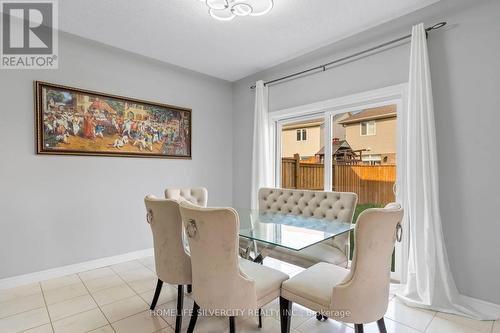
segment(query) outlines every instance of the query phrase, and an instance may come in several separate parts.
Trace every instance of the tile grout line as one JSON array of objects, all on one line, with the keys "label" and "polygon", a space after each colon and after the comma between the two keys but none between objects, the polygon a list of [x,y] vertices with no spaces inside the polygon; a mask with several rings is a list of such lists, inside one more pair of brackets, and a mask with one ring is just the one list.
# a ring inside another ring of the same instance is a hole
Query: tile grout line
[{"label": "tile grout line", "polygon": [[[147,269],[153,272],[157,278],[156,270],[153,270],[153,269],[149,267],[138,259],[135,260],[140,263],[142,265]],[[167,323],[168,327],[175,331],[175,327],[174,327],[168,323],[166,319],[164,319],[160,314],[160,318]],[[137,292],[130,286],[129,286],[137,295],[147,303],[147,300],[146,300]],[[168,301],[162,304],[158,304],[157,306],[160,306],[168,303],[172,301]],[[169,288],[170,287],[174,287],[170,284],[167,284]],[[158,332],[162,330],[161,328],[160,330],[154,332]],[[152,257],[154,261],[154,256],[152,256]],[[187,295],[185,296],[189,297],[189,295]],[[121,276],[119,277],[123,279]],[[127,283],[126,280],[125,283]]]},{"label": "tile grout line", "polygon": [[[141,262],[141,261],[137,259],[142,265],[151,271],[156,275],[156,271],[149,267],[145,264]],[[185,292],[185,297],[191,298],[192,299],[191,295]],[[175,327],[170,325],[165,319],[164,320],[174,331],[175,329]],[[170,303],[175,300],[172,300],[172,301],[168,301],[162,304]],[[167,285],[169,286],[175,289],[175,288],[173,285],[169,284]],[[217,317],[216,318],[222,321],[225,321],[221,318]],[[142,298],[140,295],[138,296]],[[163,317],[159,316],[162,318],[163,320]],[[163,305],[161,304],[160,304],[158,305]],[[154,259],[154,256],[153,257]]]},{"label": "tile grout line", "polygon": [[433,316],[432,318],[426,326],[423,332],[425,333],[431,324],[432,322],[436,317],[437,316],[437,312],[434,312]]},{"label": "tile grout line", "polygon": [[[84,295],[80,295],[72,297],[69,298],[59,302],[56,302],[49,305],[52,305],[59,304],[73,300],[79,297],[87,296],[85,293]],[[48,291],[50,291],[55,290],[69,286],[72,286],[78,284],[78,283],[79,282],[75,283],[57,288],[54,288]],[[90,296],[90,291],[87,289],[85,283],[83,283],[84,286],[89,294]],[[66,316],[56,320],[55,321],[69,317],[70,316]],[[30,311],[32,310],[28,310],[18,313],[18,314]],[[103,289],[97,291],[99,291],[108,289],[110,288],[105,288]],[[47,311],[48,309],[48,303],[46,303]],[[85,312],[87,311],[82,311]]]},{"label": "tile grout line", "polygon": [[[42,308],[46,308],[50,320],[50,314],[48,310],[48,304],[46,301],[43,289],[41,285],[42,280],[38,282],[33,282],[37,284],[38,284],[39,288],[40,288],[40,292],[44,301],[44,305],[36,307],[31,309],[25,310],[8,315],[9,316],[1,317],[0,320],[1,320],[14,316],[18,315],[31,311]],[[71,300],[75,298],[85,296],[83,295],[79,295],[60,302],[57,302],[50,305],[61,303],[64,302]],[[37,293],[32,293],[34,294],[25,295],[17,298],[17,299],[22,298],[31,297],[37,295]],[[67,287],[68,286],[77,284],[78,283],[73,283],[68,285],[57,288],[50,289],[49,291],[55,290],[61,288]],[[11,302],[14,300],[10,300],[8,301],[0,302],[0,305]],[[34,328],[42,326],[47,324],[42,324],[44,325],[37,326]],[[22,331],[23,332],[26,330]]]},{"label": "tile grout line", "polygon": [[[106,266],[108,267],[123,281],[125,285],[126,285],[133,291],[135,295],[145,302],[148,307],[145,311],[150,311],[151,313],[151,310],[149,310],[149,305],[146,300],[144,300],[136,290],[130,285],[129,284],[118,272],[111,268],[111,266]],[[140,312],[130,315],[119,320],[120,321],[138,314],[144,312],[144,311],[140,311]],[[164,321],[167,325],[167,326],[172,328],[168,322],[161,316],[159,316],[160,320]],[[137,260],[134,260],[138,262],[149,270],[151,270],[136,259]],[[133,295],[129,298],[134,297]],[[116,302],[111,302],[113,303],[108,303],[111,304]],[[117,302],[120,301],[119,299]],[[99,304],[98,307],[100,308]],[[157,274],[154,272],[153,272],[153,273]],[[152,290],[155,288],[151,289]]]},{"label": "tile grout line", "polygon": [[[91,309],[83,311],[67,317],[56,320],[56,322],[60,320],[66,319],[71,317],[74,316],[90,312],[96,310],[96,308],[92,309]],[[109,325],[110,324],[106,324],[106,325],[91,329],[92,330],[88,331],[83,332],[83,333],[90,332],[97,329],[104,327]],[[105,319],[107,319],[106,317]]]},{"label": "tile grout line", "polygon": [[[419,331],[417,332],[425,333],[425,330],[430,323],[430,320],[426,327],[423,331],[421,331],[418,329],[414,327],[412,327],[404,323],[398,321],[394,319],[389,318],[384,316],[384,318],[391,321],[408,328],[412,330]],[[432,319],[431,320],[432,322]]]},{"label": "tile grout line", "polygon": [[[0,320],[1,320],[5,319],[22,314],[28,312],[42,308],[46,308],[48,314],[48,308],[46,302],[44,298],[43,292],[44,291],[40,291],[40,294],[42,294],[42,297],[44,301],[44,305],[36,307],[31,309],[25,310],[8,315],[9,316],[1,317]],[[29,297],[37,295],[37,293],[29,295],[18,297],[17,299],[22,298]],[[8,301],[2,302],[0,304],[1,306],[2,304],[12,302],[12,300]],[[32,327],[35,328],[42,326],[47,324],[43,324],[38,326]],[[39,285],[40,289],[41,290],[41,286]],[[26,331],[27,330],[23,330],[22,332]],[[37,284],[38,284],[40,283],[38,281]]]},{"label": "tile grout line", "polygon": [[[79,274],[80,273],[76,273],[76,274],[81,282],[84,286],[90,296],[96,305],[99,310],[106,320],[113,331],[114,332],[116,332],[111,324],[111,323],[100,307],[99,305],[90,291]],[[103,327],[108,325],[106,325],[102,326]],[[93,330],[88,331],[89,332]],[[89,311],[91,311],[90,309]]]},{"label": "tile grout line", "polygon": [[[136,295],[137,296],[142,299],[142,298],[139,293],[140,292],[138,292],[133,288],[132,287],[119,273],[115,271],[110,267],[110,269],[112,269],[115,273],[124,283],[125,284],[133,291]],[[154,289],[153,287],[151,290]]]},{"label": "tile grout line", "polygon": [[[128,318],[143,312],[148,311],[148,309],[145,309],[133,314],[126,316],[115,321],[112,323],[116,323],[117,322]],[[105,306],[119,302],[138,296],[139,295],[135,295],[119,300],[118,300],[114,302],[106,304]],[[140,296],[138,297],[142,299],[140,300],[143,300]],[[110,324],[111,325],[112,325],[111,321]],[[100,308],[99,305],[97,306]],[[99,310],[103,311],[102,310],[102,309]]]},{"label": "tile grout line", "polygon": [[[14,301],[16,299],[30,297],[37,295],[39,292],[40,291],[30,294],[24,295],[10,299],[2,301],[0,301],[0,305]],[[15,288],[0,289],[0,293],[2,291],[9,291],[12,289],[14,289],[18,287],[14,287]],[[34,283],[30,283],[33,284],[35,283],[39,285],[40,289],[41,289],[39,282],[33,282]],[[20,287],[30,285],[30,284],[26,284],[26,285],[17,286]]]},{"label": "tile grout line", "polygon": [[29,328],[25,330],[19,331],[16,333],[21,333],[26,332],[30,330],[37,329],[46,325],[48,324],[43,324],[41,325]]},{"label": "tile grout line", "polygon": [[92,329],[93,330],[86,331],[83,333],[87,333],[92,332],[99,329],[104,328],[108,326],[110,326],[113,331],[113,332],[117,333],[116,332],[113,327],[109,324],[107,325],[106,325]]},{"label": "tile grout line", "polygon": [[[77,285],[78,283],[82,283],[89,294],[91,294],[90,290],[87,288],[85,283],[81,278],[78,273],[74,273],[75,276],[76,274],[80,280],[79,282],[73,283],[56,288],[53,288],[46,291],[51,291],[71,286]],[[57,304],[69,301],[79,297],[86,296],[84,295],[77,295],[79,296],[74,296],[59,302],[52,303],[51,305]],[[98,292],[112,288],[117,286],[111,286],[113,287],[108,287],[101,289],[100,289],[95,292]],[[101,277],[90,279],[87,281],[95,280],[101,278],[110,277],[108,276],[105,276]],[[118,274],[113,271],[115,275],[119,275]],[[41,281],[37,283],[40,283],[44,281]],[[72,275],[74,275],[73,274],[69,274]],[[27,311],[22,311],[25,312]]]},{"label": "tile grout line", "polygon": [[[129,288],[134,292],[134,296],[127,297],[110,303],[104,304],[107,305],[122,301],[125,299],[130,298],[137,296],[149,306],[144,298],[121,276],[119,272],[114,270],[111,266],[105,266],[99,268],[109,268],[123,283],[125,285]],[[97,306],[104,316],[113,330],[115,332],[116,332],[112,324],[108,319],[101,308],[101,307],[94,298],[91,291],[87,287],[85,283],[79,274],[80,273],[75,273],[83,283],[89,294],[97,305]],[[131,317],[148,310],[148,309],[138,312],[122,318],[118,321]],[[111,287],[105,288],[94,291],[99,292],[113,288],[118,286],[113,286]],[[140,264],[150,271],[155,272],[151,269],[136,259]],[[160,316],[161,320],[165,322],[168,327],[172,328],[168,322]],[[135,269],[130,269],[123,272],[131,271]],[[99,278],[89,279],[88,281],[94,280]],[[106,275],[101,278],[107,277]],[[149,290],[151,290],[155,288],[153,288]],[[148,290],[144,292],[150,291]]]},{"label": "tile grout line", "polygon": [[[108,268],[113,272],[114,275],[115,275],[122,280],[127,287],[131,288],[133,292],[137,294],[137,293],[122,277],[119,273],[111,268],[111,266],[104,266],[97,269]],[[81,281],[84,285],[86,288],[86,282],[88,281],[92,281],[97,279],[106,278],[113,276],[113,275],[108,275],[100,277],[88,279],[89,280],[83,280],[79,274],[80,273],[74,273],[78,275]],[[107,287],[93,291],[90,291],[87,287],[87,289],[90,294],[99,292],[113,288],[117,287],[120,285],[117,285],[113,286]],[[69,300],[81,296],[78,296],[67,299]],[[126,271],[130,271],[132,270],[128,270]],[[88,271],[83,271],[86,272]]]},{"label": "tile grout line", "polygon": [[46,300],[44,291],[42,287],[41,282],[38,282],[39,287],[42,293],[43,301],[44,299],[45,309],[46,309],[49,320],[49,322],[51,326],[52,332],[55,332],[54,327],[53,325],[51,316],[49,310],[48,305]]},{"label": "tile grout line", "polygon": [[42,306],[37,306],[37,307],[26,310],[25,310],[11,314],[7,316],[1,317],[0,320],[6,319],[15,316],[20,315],[24,313],[39,309],[45,307],[45,305],[40,305]]}]

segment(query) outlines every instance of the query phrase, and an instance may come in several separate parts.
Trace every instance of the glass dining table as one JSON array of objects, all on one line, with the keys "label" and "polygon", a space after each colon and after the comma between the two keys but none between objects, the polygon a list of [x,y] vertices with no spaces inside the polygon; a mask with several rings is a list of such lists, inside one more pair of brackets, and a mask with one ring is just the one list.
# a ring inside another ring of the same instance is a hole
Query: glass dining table
[{"label": "glass dining table", "polygon": [[316,244],[347,232],[354,229],[354,225],[350,221],[330,220],[314,217],[307,217],[289,214],[265,212],[260,212],[257,210],[239,208],[235,208],[239,216],[240,224],[239,236],[249,240],[247,248],[240,249],[240,254],[244,257],[260,263],[263,259],[263,253],[259,252],[257,248],[257,244],[262,245],[266,248],[280,247],[295,251],[299,251]]}]

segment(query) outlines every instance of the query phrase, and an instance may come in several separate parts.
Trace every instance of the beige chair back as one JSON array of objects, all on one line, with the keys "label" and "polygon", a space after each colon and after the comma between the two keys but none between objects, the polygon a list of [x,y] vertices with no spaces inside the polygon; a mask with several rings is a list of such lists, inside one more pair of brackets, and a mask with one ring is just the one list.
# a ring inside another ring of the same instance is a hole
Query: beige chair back
[{"label": "beige chair back", "polygon": [[206,188],[202,187],[197,187],[193,188],[167,188],[165,191],[165,198],[174,200],[181,201],[185,200],[191,203],[199,206],[206,207],[208,198],[208,192]]},{"label": "beige chair back", "polygon": [[211,310],[224,310],[229,311],[237,309],[255,309],[257,304],[255,282],[240,271],[238,252],[239,217],[233,208],[204,208],[192,205],[184,201],[180,205],[180,210],[189,243],[191,254],[193,285],[193,298],[202,309]]},{"label": "beige chair back", "polygon": [[354,233],[355,241],[355,246],[350,273],[341,284],[334,287],[333,291],[331,308],[338,310],[342,309],[351,311],[351,316],[341,320],[358,324],[376,321],[383,317],[387,309],[389,292],[392,255],[396,238],[397,226],[401,221],[403,216],[403,210],[400,205],[392,203],[381,209],[368,209],[359,215],[356,224]]},{"label": "beige chair back", "polygon": [[[309,217],[323,218],[329,220],[338,220],[351,223],[357,202],[357,194],[349,192],[338,192],[316,191],[273,188],[261,188],[259,191],[259,211],[266,212],[284,213]],[[349,249],[348,245],[349,233],[346,233],[333,239],[333,245],[346,254],[347,258]]]},{"label": "beige chair back", "polygon": [[191,284],[191,260],[189,256],[185,251],[182,239],[183,228],[179,208],[179,203],[174,200],[157,198],[153,196],[148,196],[144,199],[147,211],[147,218],[153,234],[155,265],[158,278],[162,281],[171,284],[180,285]]}]

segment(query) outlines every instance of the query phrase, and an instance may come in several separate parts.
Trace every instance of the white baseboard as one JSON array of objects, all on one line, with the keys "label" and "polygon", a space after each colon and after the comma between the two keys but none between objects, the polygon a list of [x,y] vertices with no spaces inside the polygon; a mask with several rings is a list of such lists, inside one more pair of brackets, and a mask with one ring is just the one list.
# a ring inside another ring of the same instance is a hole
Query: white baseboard
[{"label": "white baseboard", "polygon": [[462,297],[470,302],[470,303],[475,305],[477,309],[482,310],[483,308],[485,313],[492,313],[490,312],[496,313],[496,318],[500,318],[500,305],[487,301],[481,299],[475,298],[468,296],[462,295]]},{"label": "white baseboard", "polygon": [[5,289],[58,277],[103,267],[146,257],[153,255],[153,248],[141,250],[118,255],[98,259],[75,264],[64,266],[54,268],[37,272],[0,279],[0,289]]},{"label": "white baseboard", "polygon": [[[482,313],[491,315],[492,313],[495,318],[500,318],[500,305],[491,302],[476,298],[464,295],[460,295],[466,302],[475,307],[475,309]],[[391,283],[390,288],[390,294],[395,295],[405,287],[401,284],[395,284]]]}]

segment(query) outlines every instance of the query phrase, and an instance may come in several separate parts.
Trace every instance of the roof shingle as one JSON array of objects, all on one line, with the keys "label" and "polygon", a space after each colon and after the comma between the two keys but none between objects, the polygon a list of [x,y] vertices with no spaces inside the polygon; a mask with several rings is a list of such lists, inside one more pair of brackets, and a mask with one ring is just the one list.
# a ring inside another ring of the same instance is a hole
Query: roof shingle
[{"label": "roof shingle", "polygon": [[396,117],[397,115],[396,109],[396,105],[388,105],[388,106],[366,109],[360,112],[356,113],[349,117],[339,122],[339,124],[348,124],[357,123],[363,121],[378,119],[389,118]]}]

